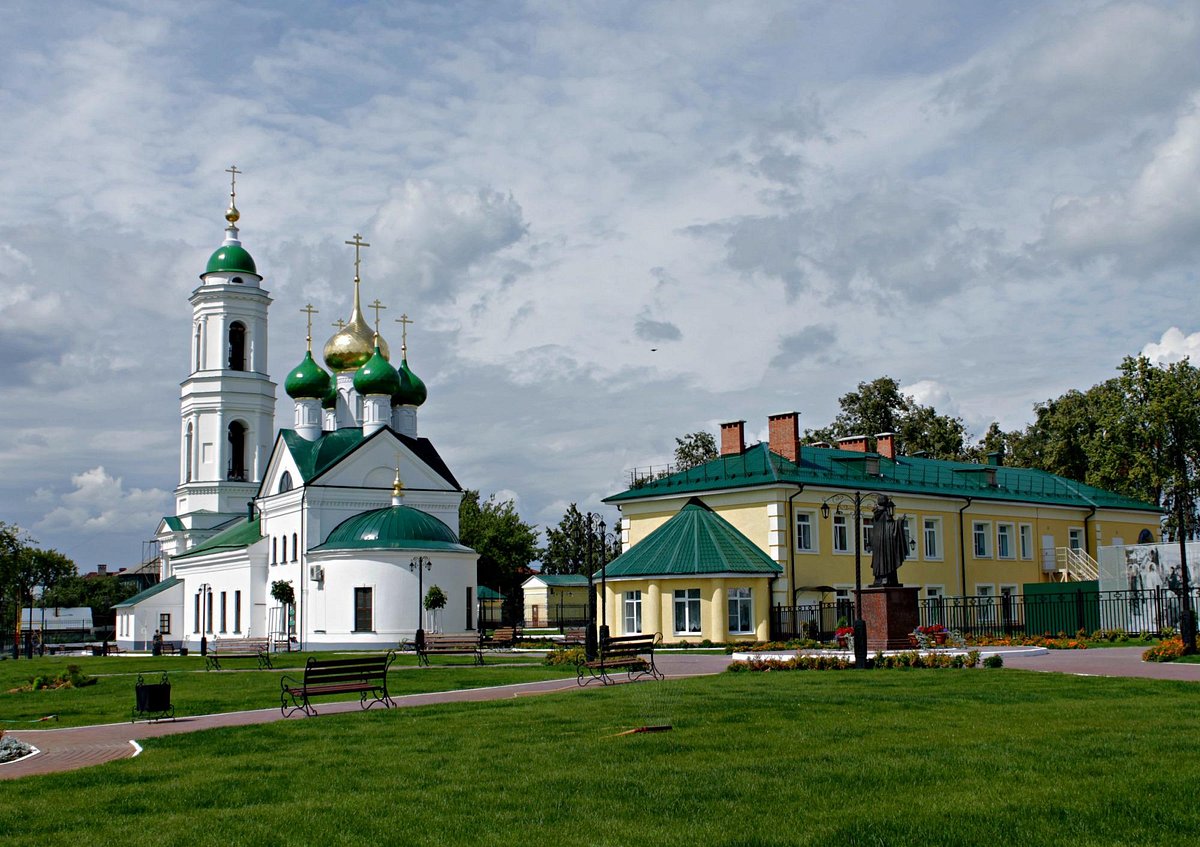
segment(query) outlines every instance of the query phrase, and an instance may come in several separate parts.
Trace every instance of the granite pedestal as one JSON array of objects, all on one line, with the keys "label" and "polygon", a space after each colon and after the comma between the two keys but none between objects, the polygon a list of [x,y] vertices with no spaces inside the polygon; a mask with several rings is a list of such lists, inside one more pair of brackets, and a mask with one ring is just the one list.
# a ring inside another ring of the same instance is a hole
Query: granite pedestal
[{"label": "granite pedestal", "polygon": [[909,635],[919,626],[918,599],[919,587],[895,586],[863,587],[861,593],[863,617],[867,627],[867,643],[869,651],[910,649]]}]

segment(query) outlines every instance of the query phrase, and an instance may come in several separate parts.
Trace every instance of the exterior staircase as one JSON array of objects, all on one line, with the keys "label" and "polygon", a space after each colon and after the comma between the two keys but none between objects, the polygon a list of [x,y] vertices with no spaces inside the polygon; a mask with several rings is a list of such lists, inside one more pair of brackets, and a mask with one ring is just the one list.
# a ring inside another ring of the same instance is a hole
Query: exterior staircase
[{"label": "exterior staircase", "polygon": [[1099,580],[1099,567],[1097,561],[1081,548],[1060,547],[1055,549],[1056,559],[1056,567],[1054,573],[1053,582],[1071,582],[1089,580]]}]

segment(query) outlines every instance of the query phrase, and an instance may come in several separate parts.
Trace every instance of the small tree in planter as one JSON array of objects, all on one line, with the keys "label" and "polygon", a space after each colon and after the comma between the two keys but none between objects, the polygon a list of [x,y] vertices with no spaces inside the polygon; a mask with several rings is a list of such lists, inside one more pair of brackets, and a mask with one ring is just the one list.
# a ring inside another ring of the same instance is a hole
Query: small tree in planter
[{"label": "small tree in planter", "polygon": [[437,622],[437,612],[445,607],[447,603],[447,596],[437,584],[430,586],[423,601],[424,608],[428,613],[432,613],[433,623],[433,632],[441,632]]},{"label": "small tree in planter", "polygon": [[[282,635],[291,636],[289,624],[291,612],[295,602],[295,596],[294,589],[290,581],[276,580],[271,585],[271,595],[283,608],[284,619],[281,625]],[[290,651],[290,637],[288,646]]]}]

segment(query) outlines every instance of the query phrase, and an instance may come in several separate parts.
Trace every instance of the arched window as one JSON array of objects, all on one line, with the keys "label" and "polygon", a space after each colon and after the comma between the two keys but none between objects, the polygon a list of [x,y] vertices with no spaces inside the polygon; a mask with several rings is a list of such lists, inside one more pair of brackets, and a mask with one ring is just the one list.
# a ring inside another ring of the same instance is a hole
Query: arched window
[{"label": "arched window", "polygon": [[277,564],[277,544],[278,540],[276,537],[272,537],[272,554],[271,563],[272,565]]},{"label": "arched window", "polygon": [[288,542],[286,534],[282,536],[282,554],[281,561],[286,563],[287,559]]},{"label": "arched window", "polygon": [[189,422],[186,429],[184,450],[185,454],[185,482],[191,482],[193,474],[193,424]]},{"label": "arched window", "polygon": [[228,439],[230,447],[230,455],[227,478],[232,481],[246,481],[247,477],[246,470],[246,441],[247,427],[239,421],[233,421],[228,428]]},{"label": "arched window", "polygon": [[229,357],[228,366],[229,370],[242,371],[246,370],[246,326],[240,322],[235,321],[229,327]]},{"label": "arched window", "polygon": [[281,475],[278,489],[278,493],[283,493],[289,491],[293,488],[293,484],[290,472],[286,471]]},{"label": "arched window", "polygon": [[292,546],[293,552],[292,561],[298,561],[298,534],[293,532],[292,537]]}]

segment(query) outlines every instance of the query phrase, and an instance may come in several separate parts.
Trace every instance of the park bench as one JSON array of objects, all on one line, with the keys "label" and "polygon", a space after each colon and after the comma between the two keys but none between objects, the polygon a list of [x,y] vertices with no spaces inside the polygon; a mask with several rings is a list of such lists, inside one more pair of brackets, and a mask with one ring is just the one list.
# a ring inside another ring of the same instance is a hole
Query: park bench
[{"label": "park bench", "polygon": [[475,664],[480,665],[484,664],[482,652],[482,636],[478,632],[459,634],[427,634],[424,639],[424,643],[416,645],[419,664],[429,667],[429,655],[473,655]]},{"label": "park bench", "polygon": [[246,658],[253,658],[257,660],[259,669],[272,668],[269,650],[269,638],[249,638],[227,639],[215,638],[208,643],[205,659],[206,670],[216,669],[221,671],[221,660],[225,659]]},{"label": "park bench", "polygon": [[502,627],[494,630],[492,635],[484,641],[484,646],[493,649],[497,649],[510,648],[514,647],[521,637],[521,633],[519,627]]},{"label": "park bench", "polygon": [[395,651],[384,655],[324,660],[310,657],[305,666],[303,678],[299,681],[285,675],[281,680],[281,712],[285,718],[300,710],[309,716],[318,714],[310,702],[310,697],[350,693],[360,693],[360,708],[367,709],[379,702],[387,709],[394,705],[387,690],[387,671],[395,656]]},{"label": "park bench", "polygon": [[604,685],[615,684],[612,673],[624,671],[629,681],[645,676],[661,680],[665,676],[656,667],[654,661],[654,647],[662,642],[662,633],[610,637],[599,640],[597,659],[590,661],[582,660],[577,663],[577,682],[581,687],[599,679]]},{"label": "park bench", "polygon": [[569,647],[584,646],[586,643],[586,635],[587,631],[586,627],[571,627],[565,629],[562,641],[564,647],[571,648]]}]

